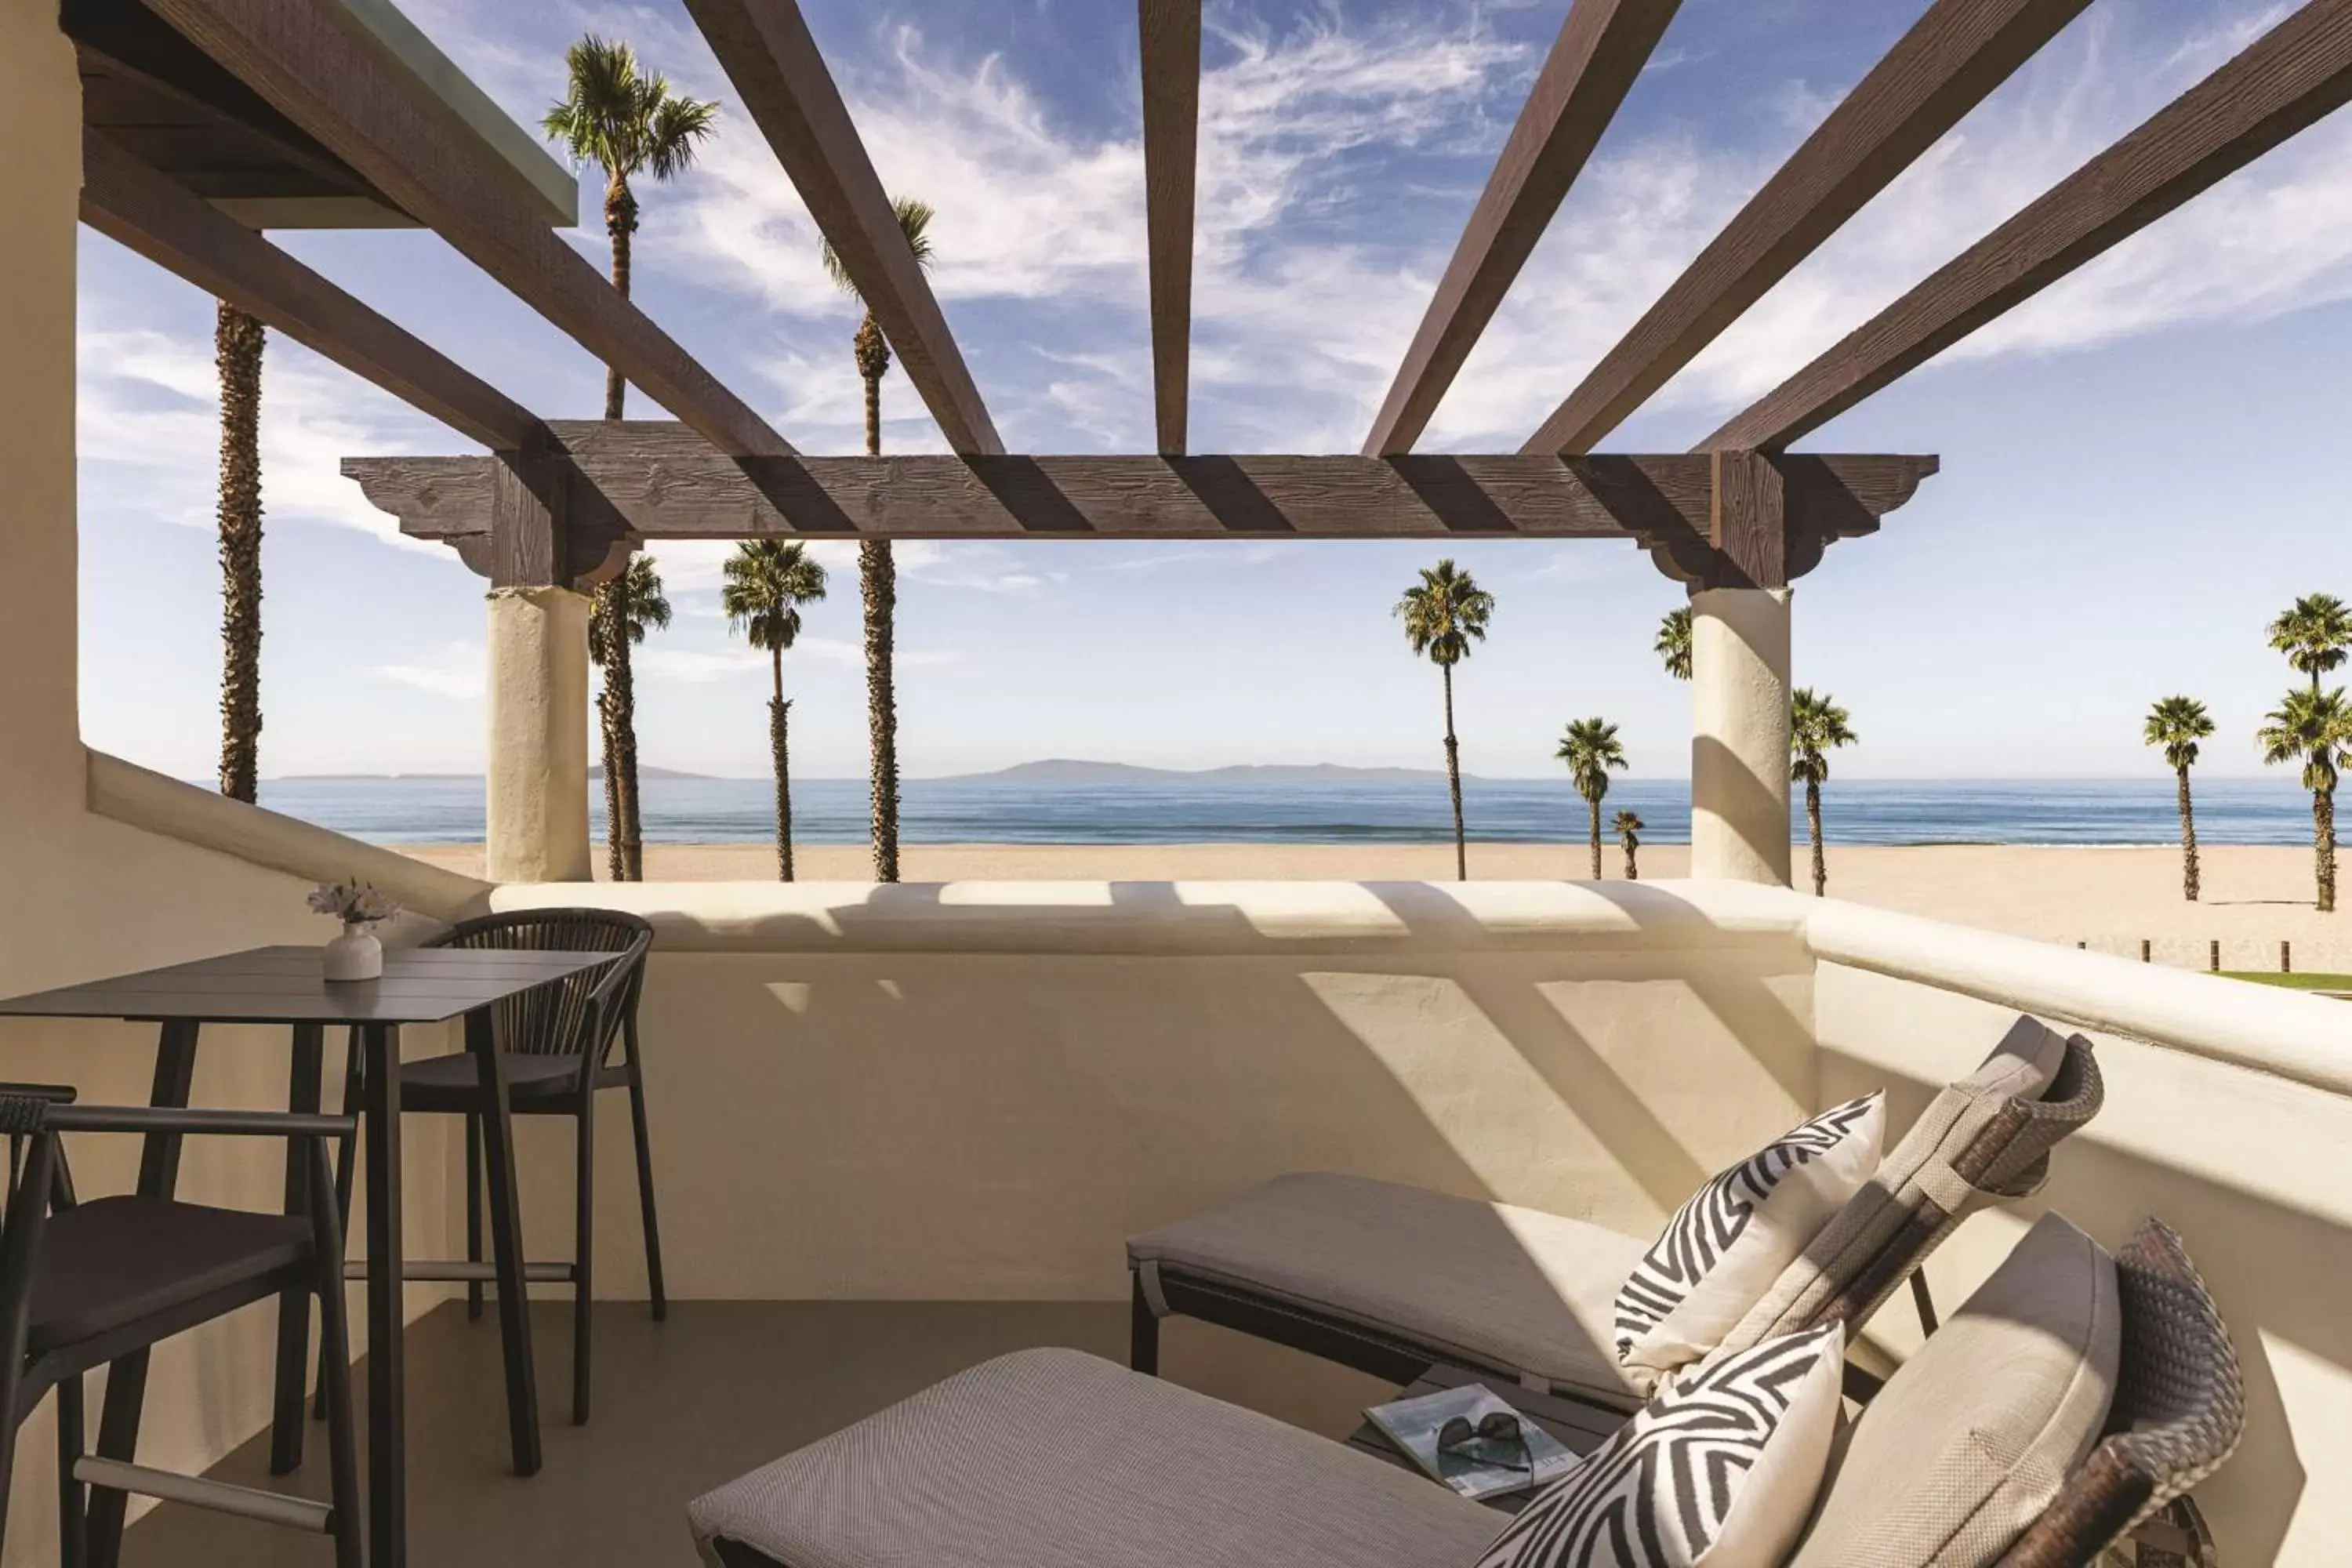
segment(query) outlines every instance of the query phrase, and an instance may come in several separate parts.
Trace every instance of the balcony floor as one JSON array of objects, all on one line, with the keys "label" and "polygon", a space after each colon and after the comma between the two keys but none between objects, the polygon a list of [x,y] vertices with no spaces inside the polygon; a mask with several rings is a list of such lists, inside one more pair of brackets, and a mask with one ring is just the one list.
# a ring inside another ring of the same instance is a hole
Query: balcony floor
[{"label": "balcony floor", "polygon": [[[1125,1362],[1128,1307],[1120,1303],[675,1302],[667,1323],[653,1325],[641,1303],[599,1304],[593,1419],[585,1428],[569,1425],[570,1306],[554,1300],[534,1310],[546,1463],[537,1478],[519,1479],[508,1469],[499,1341],[493,1314],[469,1325],[459,1304],[443,1305],[410,1327],[407,1342],[411,1563],[421,1565],[498,1563],[519,1568],[687,1568],[695,1563],[683,1511],[689,1498],[975,1362],[1021,1347],[1062,1343]],[[1162,1367],[1185,1383],[1337,1437],[1354,1427],[1361,1406],[1393,1392],[1376,1381],[1192,1321],[1166,1325]],[[323,1540],[168,1504],[144,1517],[126,1534],[125,1568],[315,1568],[331,1558]],[[268,1433],[257,1436],[211,1472],[221,1479],[324,1495],[323,1429],[313,1424],[303,1470],[280,1481],[267,1477]]]}]

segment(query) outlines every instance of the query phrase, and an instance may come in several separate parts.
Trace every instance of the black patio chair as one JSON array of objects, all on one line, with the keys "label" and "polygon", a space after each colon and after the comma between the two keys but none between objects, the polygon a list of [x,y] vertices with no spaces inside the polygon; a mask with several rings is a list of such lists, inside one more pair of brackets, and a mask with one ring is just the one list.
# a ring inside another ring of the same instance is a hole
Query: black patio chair
[{"label": "black patio chair", "polygon": [[[0,1240],[0,1542],[4,1542],[17,1430],[47,1393],[57,1390],[60,1556],[67,1568],[79,1568],[89,1556],[89,1492],[142,1494],[329,1535],[339,1568],[361,1568],[363,1526],[342,1277],[343,1245],[325,1142],[352,1131],[350,1117],[254,1111],[76,1106],[72,1089],[0,1084],[0,1129],[11,1135],[10,1185]],[[331,1501],[325,1503],[134,1464],[136,1431],[100,1435],[100,1454],[86,1454],[83,1375],[247,1305],[302,1291],[319,1297],[323,1350],[333,1374],[323,1384],[329,1426]],[[77,1203],[58,1134],[68,1132],[217,1135],[291,1139],[302,1194],[283,1215],[226,1209],[141,1194]]]},{"label": "black patio chair", "polygon": [[[487,915],[461,922],[426,946],[487,950],[609,951],[614,961],[495,1005],[492,1023],[497,1047],[505,1057],[510,1114],[570,1117],[574,1122],[576,1159],[576,1236],[572,1264],[525,1264],[529,1279],[571,1283],[574,1288],[573,1423],[589,1420],[593,1215],[593,1138],[594,1095],[601,1089],[625,1089],[629,1096],[652,1315],[658,1321],[667,1316],[641,1067],[637,1009],[653,927],[635,914],[595,909],[548,909]],[[483,1171],[479,1089],[475,1059],[463,1051],[402,1066],[402,1110],[466,1117],[467,1297],[469,1320],[482,1315],[484,1279],[493,1273],[482,1261]],[[345,1108],[355,1111],[363,1083],[357,1032],[353,1031],[346,1066]],[[346,1141],[336,1178],[339,1211],[349,1215],[354,1150]],[[411,1268],[410,1278],[433,1278],[430,1268]],[[521,1235],[519,1215],[510,1233]]]}]

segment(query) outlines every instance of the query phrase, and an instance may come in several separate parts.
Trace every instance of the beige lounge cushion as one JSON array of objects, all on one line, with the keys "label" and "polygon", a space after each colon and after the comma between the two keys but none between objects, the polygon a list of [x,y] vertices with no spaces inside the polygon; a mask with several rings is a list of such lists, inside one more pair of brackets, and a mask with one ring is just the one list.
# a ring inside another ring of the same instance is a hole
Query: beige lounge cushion
[{"label": "beige lounge cushion", "polygon": [[[2069,1040],[2032,1018],[2021,1016],[1975,1072],[1942,1089],[1868,1180],[1721,1341],[1726,1348],[1738,1348],[1817,1325],[1829,1304],[1875,1268],[1874,1296],[1880,1300],[1969,1213],[1991,1196],[1960,1180],[1952,1167],[2011,1099],[2038,1100],[2058,1078],[2067,1060]],[[1906,1249],[1902,1268],[1888,1268],[1890,1248],[1907,1226],[1928,1225]]]},{"label": "beige lounge cushion", "polygon": [[1472,1366],[1532,1379],[1630,1411],[1644,1398],[1617,1363],[1612,1342],[1615,1296],[1649,1246],[1646,1240],[1549,1213],[1353,1176],[1308,1173],[1280,1177],[1221,1207],[1130,1239],[1131,1264],[1160,1267],[1293,1303]]},{"label": "beige lounge cushion", "polygon": [[1338,1443],[1072,1350],[1031,1350],[988,1361],[698,1499],[688,1507],[693,1536],[707,1563],[720,1563],[712,1540],[724,1537],[789,1568],[1465,1568],[1496,1536],[1498,1516],[1421,1477]]},{"label": "beige lounge cushion", "polygon": [[2121,1310],[2115,1261],[2060,1215],[2044,1215],[2002,1265],[1888,1382],[1833,1451],[1819,1509],[1789,1568],[1978,1568],[1993,1563],[2058,1495],[2062,1482],[2098,1439],[2113,1396],[2121,1343]]}]

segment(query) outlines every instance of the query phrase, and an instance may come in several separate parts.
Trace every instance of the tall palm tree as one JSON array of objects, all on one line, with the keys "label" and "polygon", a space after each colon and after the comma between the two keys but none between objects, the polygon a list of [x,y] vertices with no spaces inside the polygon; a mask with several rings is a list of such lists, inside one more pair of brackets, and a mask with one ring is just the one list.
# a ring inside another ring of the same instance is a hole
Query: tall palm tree
[{"label": "tall palm tree", "polygon": [[1662,619],[1657,636],[1654,643],[1654,650],[1661,658],[1667,673],[1677,680],[1689,681],[1692,678],[1693,612],[1687,605],[1671,612]]},{"label": "tall palm tree", "polygon": [[2290,666],[2309,677],[2311,694],[2320,694],[2322,676],[2344,665],[2352,647],[2352,611],[2335,596],[2322,594],[2299,597],[2288,611],[2276,617],[2268,628],[2269,646],[2286,655]]},{"label": "tall palm tree", "polygon": [[673,616],[657,570],[652,558],[638,553],[592,600],[589,633],[590,655],[605,677],[599,704],[605,763],[604,778],[608,808],[608,870],[613,880],[642,880],[642,849],[639,827],[637,759],[634,723],[634,684],[629,648],[643,641],[648,630],[667,627]]},{"label": "tall palm tree", "polygon": [[1793,693],[1791,721],[1792,780],[1804,784],[1811,840],[1813,886],[1817,897],[1825,896],[1827,878],[1821,809],[1821,791],[1830,773],[1828,752],[1857,742],[1858,738],[1850,726],[1849,714],[1827,694],[1801,688]]},{"label": "tall palm tree", "polygon": [[780,880],[794,880],[789,775],[788,719],[790,703],[782,697],[782,656],[794,645],[803,625],[799,605],[825,598],[827,575],[822,564],[809,556],[802,542],[763,538],[746,541],[725,563],[721,604],[731,629],[743,632],[751,645],[772,654],[772,693],[770,703],[770,730],[775,788],[776,836]]},{"label": "tall palm tree", "polygon": [[1454,666],[1469,656],[1474,642],[1485,639],[1495,604],[1494,595],[1480,587],[1449,558],[1420,572],[1420,581],[1406,590],[1391,612],[1403,620],[1409,646],[1416,656],[1425,656],[1440,668],[1444,682],[1445,727],[1444,743],[1454,821],[1458,880],[1466,880],[1466,840],[1454,707],[1453,673]]},{"label": "tall palm tree", "polygon": [[[610,246],[613,286],[625,298],[631,290],[632,237],[639,226],[640,212],[630,181],[642,173],[660,183],[673,178],[692,163],[699,143],[710,134],[719,105],[676,94],[663,75],[643,71],[629,44],[604,40],[592,32],[568,48],[566,98],[550,108],[541,121],[545,134],[564,146],[577,164],[595,163],[606,173],[604,215]],[[604,418],[620,419],[626,384],[619,369],[608,367]]]},{"label": "tall palm tree", "polygon": [[[861,540],[859,560],[868,699],[871,832],[876,879],[883,883],[898,881],[898,775],[896,748],[894,652],[895,634],[895,565],[887,539]],[[853,341],[855,361],[863,384],[866,446],[869,457],[881,452],[881,383],[891,363],[891,347],[869,307]],[[898,224],[919,266],[929,267],[934,252],[929,231],[935,209],[919,200],[902,197],[893,203]],[[837,288],[864,303],[846,267],[828,240],[823,249],[823,264]]]},{"label": "tall palm tree", "polygon": [[1570,722],[1556,752],[1556,757],[1567,764],[1573,786],[1588,804],[1590,818],[1590,845],[1592,880],[1599,881],[1603,878],[1601,808],[1610,785],[1609,771],[1629,765],[1615,725],[1597,717]]},{"label": "tall palm tree", "polygon": [[[640,226],[640,208],[630,182],[643,174],[659,184],[677,175],[692,163],[699,143],[710,134],[719,106],[675,93],[663,75],[644,71],[629,45],[590,33],[567,49],[567,94],[541,118],[544,134],[563,145],[577,164],[596,164],[606,173],[604,216],[610,247],[612,284],[625,299],[631,291],[633,237]],[[641,826],[638,820],[630,643],[642,636],[642,627],[608,645],[605,687],[600,703],[608,816],[609,858],[614,879],[636,879]],[[608,366],[603,417],[617,421],[624,415],[626,383],[618,368]],[[626,574],[600,588],[592,616],[629,621],[628,608],[610,602],[626,582]],[[667,625],[666,614],[652,625]]]},{"label": "tall palm tree", "polygon": [[2200,898],[2200,869],[2192,805],[2190,770],[2200,757],[2199,742],[2214,734],[2216,727],[2201,701],[2178,695],[2159,700],[2150,710],[2145,724],[2144,739],[2147,745],[2163,747],[2167,761],[2176,771],[2184,860],[2184,897],[2190,902]]},{"label": "tall palm tree", "polygon": [[2336,908],[2336,858],[2333,797],[2340,768],[2352,759],[2352,708],[2347,708],[2344,689],[2339,687],[2324,691],[2292,690],[2257,734],[2267,765],[2302,763],[2302,784],[2313,794],[2313,805],[2317,909],[2331,913]]},{"label": "tall palm tree", "polygon": [[257,798],[258,738],[262,726],[259,695],[262,583],[261,579],[262,504],[258,445],[258,422],[265,331],[262,322],[225,301],[217,305],[215,343],[221,410],[217,523],[223,595],[220,789],[225,795],[252,804]]},{"label": "tall palm tree", "polygon": [[1613,826],[1622,851],[1626,880],[1639,881],[1637,855],[1640,846],[1639,834],[1645,829],[1645,822],[1633,810],[1622,809],[1615,814]]}]

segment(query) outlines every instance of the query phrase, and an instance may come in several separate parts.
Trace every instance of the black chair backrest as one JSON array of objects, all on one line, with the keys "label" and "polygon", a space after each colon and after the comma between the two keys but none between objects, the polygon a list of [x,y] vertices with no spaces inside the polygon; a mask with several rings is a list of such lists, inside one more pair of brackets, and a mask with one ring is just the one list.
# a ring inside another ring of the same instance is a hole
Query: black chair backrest
[{"label": "black chair backrest", "polygon": [[623,911],[576,908],[522,910],[481,916],[462,922],[425,945],[488,951],[545,950],[611,952],[615,960],[497,1003],[491,1010],[498,1048],[509,1053],[583,1055],[599,1061],[625,1020],[633,1015],[654,930],[644,919]]}]

